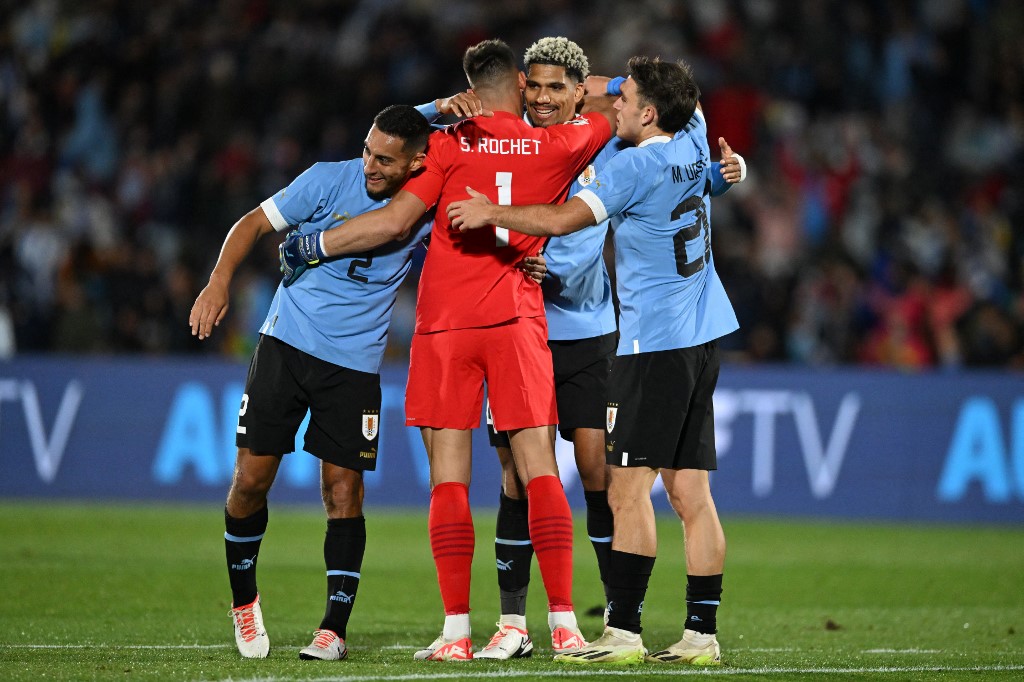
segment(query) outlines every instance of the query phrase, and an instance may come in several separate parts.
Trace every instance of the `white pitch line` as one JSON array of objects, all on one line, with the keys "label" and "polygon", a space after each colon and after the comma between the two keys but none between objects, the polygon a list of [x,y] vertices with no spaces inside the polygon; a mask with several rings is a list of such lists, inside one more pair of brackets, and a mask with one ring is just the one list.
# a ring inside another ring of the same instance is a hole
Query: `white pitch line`
[{"label": "white pitch line", "polygon": [[334,676],[326,677],[276,677],[226,678],[220,682],[286,682],[290,681],[315,682],[400,682],[422,680],[458,679],[511,678],[532,677],[565,678],[660,676],[691,676],[780,675],[830,675],[974,672],[995,672],[1024,671],[1024,665],[996,665],[992,666],[896,666],[829,668],[794,668],[784,667],[665,669],[636,668],[628,670],[611,670],[600,668],[559,671],[555,670],[489,671],[471,672],[462,667],[463,671],[451,673]]},{"label": "white pitch line", "polygon": [[877,649],[871,649],[865,650],[861,653],[868,654],[939,654],[943,653],[943,650],[937,649],[922,649],[914,648],[902,649],[881,648]]}]

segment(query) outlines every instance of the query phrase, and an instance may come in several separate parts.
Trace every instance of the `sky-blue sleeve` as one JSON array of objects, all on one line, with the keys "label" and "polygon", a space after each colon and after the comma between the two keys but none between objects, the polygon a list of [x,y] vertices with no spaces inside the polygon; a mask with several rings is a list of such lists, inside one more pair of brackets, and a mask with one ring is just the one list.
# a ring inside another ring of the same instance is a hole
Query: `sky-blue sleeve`
[{"label": "sky-blue sleeve", "polygon": [[576,194],[594,208],[587,197],[581,196],[588,192],[599,200],[604,209],[605,216],[595,214],[599,222],[611,216],[621,213],[640,200],[640,185],[639,181],[642,177],[642,150],[635,148],[629,148],[618,153],[598,172],[595,181],[587,188]]},{"label": "sky-blue sleeve", "polygon": [[273,197],[276,206],[289,225],[297,225],[308,221],[327,205],[336,186],[337,164],[331,164],[318,162],[294,179],[291,184]]}]

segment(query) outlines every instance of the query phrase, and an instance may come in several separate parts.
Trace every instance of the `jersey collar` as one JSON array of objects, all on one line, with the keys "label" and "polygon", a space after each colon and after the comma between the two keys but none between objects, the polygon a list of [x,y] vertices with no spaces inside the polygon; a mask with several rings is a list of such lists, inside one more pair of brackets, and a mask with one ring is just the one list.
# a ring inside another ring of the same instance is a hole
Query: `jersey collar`
[{"label": "jersey collar", "polygon": [[637,146],[641,148],[647,146],[648,144],[661,143],[666,143],[671,141],[673,137],[662,135],[657,135],[646,139],[637,145]]}]

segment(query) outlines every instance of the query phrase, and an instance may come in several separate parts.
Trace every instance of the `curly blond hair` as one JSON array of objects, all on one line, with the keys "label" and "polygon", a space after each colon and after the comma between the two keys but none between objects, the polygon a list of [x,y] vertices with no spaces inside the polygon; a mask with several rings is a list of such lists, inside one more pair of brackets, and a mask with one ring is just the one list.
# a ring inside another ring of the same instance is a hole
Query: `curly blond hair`
[{"label": "curly blond hair", "polygon": [[537,41],[527,49],[524,55],[524,65],[527,71],[532,64],[544,64],[564,67],[567,75],[579,82],[583,81],[589,74],[589,62],[583,51],[578,44],[564,37],[546,37]]}]

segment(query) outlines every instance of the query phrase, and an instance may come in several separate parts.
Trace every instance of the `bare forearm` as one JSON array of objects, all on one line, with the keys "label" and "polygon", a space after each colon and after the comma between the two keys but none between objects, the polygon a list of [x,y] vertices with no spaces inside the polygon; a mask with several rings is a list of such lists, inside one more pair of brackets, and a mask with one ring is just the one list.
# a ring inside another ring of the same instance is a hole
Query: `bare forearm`
[{"label": "bare forearm", "polygon": [[229,283],[237,269],[253,249],[258,240],[273,229],[262,208],[258,207],[248,213],[235,223],[229,231],[222,246],[218,259],[211,273],[210,279],[219,278]]},{"label": "bare forearm", "polygon": [[322,246],[325,256],[335,256],[366,252],[392,241],[406,239],[412,228],[427,210],[427,206],[417,196],[405,191],[399,191],[387,206],[359,215],[323,232]]},{"label": "bare forearm", "polygon": [[396,239],[401,239],[408,234],[408,230],[397,229],[393,221],[387,219],[383,211],[372,211],[333,228],[323,231],[323,249],[327,257],[366,252]]},{"label": "bare forearm", "polygon": [[534,236],[555,236],[563,233],[557,224],[558,214],[553,205],[509,206],[493,205],[490,209],[490,223],[524,234]]},{"label": "bare forearm", "polygon": [[494,214],[492,223],[520,233],[535,236],[559,236],[575,232],[594,223],[594,216],[588,206],[578,199],[572,199],[568,202],[560,205],[541,204],[526,206],[508,206],[494,205],[490,207]]}]

